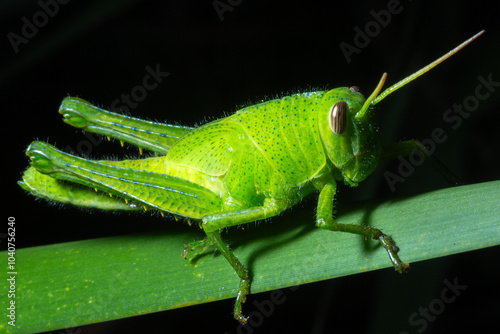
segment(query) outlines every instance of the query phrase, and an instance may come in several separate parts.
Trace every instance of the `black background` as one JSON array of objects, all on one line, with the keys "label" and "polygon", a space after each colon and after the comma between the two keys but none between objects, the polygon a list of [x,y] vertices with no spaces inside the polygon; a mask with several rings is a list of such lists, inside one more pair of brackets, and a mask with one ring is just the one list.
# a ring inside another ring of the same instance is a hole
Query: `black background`
[{"label": "black background", "polygon": [[[82,147],[85,135],[63,123],[57,109],[64,96],[79,96],[107,109],[115,99],[141,85],[148,65],[171,74],[129,113],[137,117],[188,125],[198,124],[268,98],[301,91],[356,85],[368,96],[384,71],[389,73],[388,84],[392,84],[422,67],[484,28],[486,33],[461,52],[378,105],[381,128],[385,142],[429,138],[433,129],[441,127],[449,138],[438,146],[436,154],[468,184],[498,179],[499,150],[500,92],[498,87],[455,131],[441,119],[445,111],[474,93],[480,75],[500,82],[498,13],[492,2],[483,1],[401,1],[402,12],[391,16],[391,20],[348,64],[339,46],[341,42],[354,44],[355,27],[362,29],[374,19],[369,11],[386,9],[388,1],[307,1],[233,1],[232,11],[224,12],[222,22],[211,1],[73,1],[59,7],[59,12],[16,52],[6,36],[12,32],[20,35],[24,16],[30,20],[41,8],[35,0],[1,5],[2,39],[0,81],[2,98],[3,182],[5,217],[16,216],[18,248],[148,231],[188,228],[146,215],[107,214],[51,205],[30,197],[15,184],[28,163],[24,150],[33,139],[45,140],[63,149],[83,147],[94,158],[138,153],[134,148],[121,148],[114,142]],[[286,290],[287,299],[260,327],[252,329],[254,333],[324,333],[342,332],[419,333],[408,321],[408,316],[440,296],[444,279],[469,286],[424,332],[431,333],[495,330],[499,310],[498,267],[499,247],[414,264],[411,275],[399,276],[389,269],[302,286],[294,292]],[[233,299],[219,302],[82,327],[80,333],[155,333],[195,332],[237,333],[237,324],[231,317]],[[421,193],[449,186],[429,164],[421,166],[392,194],[383,177],[384,170],[396,171],[398,163],[384,164],[358,188],[340,188],[338,203]],[[286,214],[275,219],[274,224],[285,224],[292,215]],[[270,293],[251,296],[250,301],[268,299]],[[314,211],[314,201],[309,201],[301,210]]]}]

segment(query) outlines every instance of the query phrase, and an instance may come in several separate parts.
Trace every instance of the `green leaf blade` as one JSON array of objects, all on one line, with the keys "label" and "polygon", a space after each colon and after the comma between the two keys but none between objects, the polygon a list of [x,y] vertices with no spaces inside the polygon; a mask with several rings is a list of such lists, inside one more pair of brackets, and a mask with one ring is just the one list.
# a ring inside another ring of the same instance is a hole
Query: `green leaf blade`
[{"label": "green leaf blade", "polygon": [[[32,333],[78,326],[230,298],[236,296],[239,279],[223,257],[209,253],[194,257],[192,264],[181,257],[183,245],[196,238],[190,229],[184,231],[167,234],[147,234],[96,239],[16,250],[16,328],[0,322],[0,331],[8,333]],[[450,188],[415,196],[376,203],[369,202],[352,205],[339,205],[338,221],[343,223],[366,224],[379,228],[393,237],[401,249],[400,258],[410,263],[500,244],[500,180],[476,185]],[[387,255],[374,241],[366,241],[355,235],[326,231],[315,228],[310,213],[295,208],[293,222],[286,226],[281,223],[266,224],[244,230],[231,231],[223,237],[232,247],[239,258],[250,270],[253,276],[252,293],[275,289],[383,268],[392,267]],[[7,308],[10,302],[5,293],[0,300],[0,307]],[[243,308],[248,313],[252,311],[252,304]],[[7,252],[0,252],[3,259],[8,258]]]}]

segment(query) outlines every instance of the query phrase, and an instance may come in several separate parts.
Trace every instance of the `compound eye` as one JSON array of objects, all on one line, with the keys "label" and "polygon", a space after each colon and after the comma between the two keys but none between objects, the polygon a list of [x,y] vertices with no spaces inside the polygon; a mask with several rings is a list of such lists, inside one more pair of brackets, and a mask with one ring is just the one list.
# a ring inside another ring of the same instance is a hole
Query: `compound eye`
[{"label": "compound eye", "polygon": [[339,135],[345,132],[346,127],[347,123],[347,116],[348,106],[345,101],[339,101],[332,106],[329,113],[329,124],[331,129],[335,134]]}]

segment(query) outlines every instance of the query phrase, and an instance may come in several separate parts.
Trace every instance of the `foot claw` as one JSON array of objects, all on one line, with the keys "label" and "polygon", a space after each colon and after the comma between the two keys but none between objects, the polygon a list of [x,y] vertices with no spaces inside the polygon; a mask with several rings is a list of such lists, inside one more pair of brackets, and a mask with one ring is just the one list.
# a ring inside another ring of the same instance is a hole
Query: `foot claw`
[{"label": "foot claw", "polygon": [[202,252],[203,252],[211,245],[210,242],[207,241],[207,238],[206,238],[202,240],[194,241],[186,245],[184,245],[184,248],[182,253],[182,257],[186,260],[190,252],[191,251],[201,246],[203,247]]},{"label": "foot claw", "polygon": [[397,254],[399,251],[399,246],[398,248],[392,238],[382,233],[382,234],[378,236],[378,240],[387,251],[393,265],[396,270],[400,273],[407,273],[411,271],[410,265],[406,263],[402,262]]}]

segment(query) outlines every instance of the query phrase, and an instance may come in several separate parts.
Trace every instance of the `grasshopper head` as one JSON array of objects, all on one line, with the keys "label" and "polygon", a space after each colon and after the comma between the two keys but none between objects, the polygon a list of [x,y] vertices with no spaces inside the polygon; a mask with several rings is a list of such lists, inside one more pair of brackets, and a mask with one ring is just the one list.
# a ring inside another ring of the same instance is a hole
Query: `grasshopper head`
[{"label": "grasshopper head", "polygon": [[334,89],[326,93],[322,100],[323,110],[319,117],[319,125],[321,138],[328,158],[345,183],[355,185],[366,178],[376,167],[380,157],[381,147],[378,128],[373,119],[373,114],[368,104],[364,110],[366,100],[357,87],[343,87]]},{"label": "grasshopper head", "polygon": [[436,66],[456,53],[485,32],[482,30],[447,53],[421,69],[386,89],[381,94],[380,92],[388,74],[384,73],[378,85],[370,96],[366,99],[359,93],[357,87],[334,89],[326,93],[322,100],[323,110],[319,116],[319,124],[321,137],[328,157],[335,168],[334,172],[337,179],[343,179],[345,183],[355,185],[366,178],[376,167],[380,158],[381,150],[377,127],[373,121],[373,106],[381,101],[386,97]]}]

